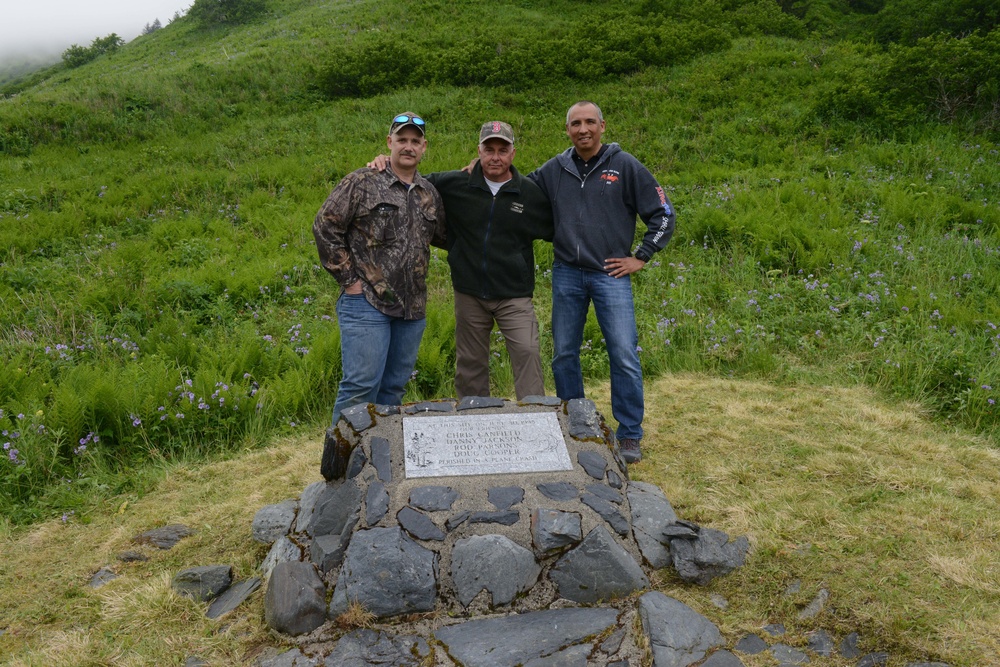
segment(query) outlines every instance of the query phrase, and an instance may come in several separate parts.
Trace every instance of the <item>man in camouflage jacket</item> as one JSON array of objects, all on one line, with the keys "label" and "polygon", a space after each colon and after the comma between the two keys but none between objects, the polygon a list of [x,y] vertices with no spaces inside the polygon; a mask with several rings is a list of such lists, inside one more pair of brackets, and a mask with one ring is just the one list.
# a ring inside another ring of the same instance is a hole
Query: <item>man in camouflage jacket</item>
[{"label": "man in camouflage jacket", "polygon": [[341,337],[342,375],[333,412],[334,424],[345,408],[364,403],[399,405],[416,362],[419,345],[425,325],[426,283],[431,244],[443,246],[446,240],[444,210],[440,195],[416,170],[426,148],[425,123],[420,117],[408,112],[394,117],[387,138],[391,168],[381,173],[364,167],[348,175],[336,186],[316,216],[313,227],[321,262],[342,287],[336,308]]}]

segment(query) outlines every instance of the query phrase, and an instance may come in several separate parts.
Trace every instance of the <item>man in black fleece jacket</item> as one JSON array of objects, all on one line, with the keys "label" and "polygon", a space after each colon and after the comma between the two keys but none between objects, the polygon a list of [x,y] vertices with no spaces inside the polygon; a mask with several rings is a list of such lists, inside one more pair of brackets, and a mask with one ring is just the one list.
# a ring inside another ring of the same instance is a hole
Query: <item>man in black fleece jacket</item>
[{"label": "man in black fleece jacket", "polygon": [[[495,322],[503,336],[511,362],[517,399],[545,393],[539,346],[539,329],[532,299],[535,281],[534,239],[553,240],[553,209],[538,185],[521,175],[512,163],[515,153],[513,129],[503,121],[487,121],[480,129],[477,162],[464,170],[440,172],[425,175],[441,195],[446,213],[448,258],[454,292],[456,327],[456,365],[455,384],[458,397],[490,395],[490,336]],[[383,156],[368,165],[380,169],[385,161]]]}]

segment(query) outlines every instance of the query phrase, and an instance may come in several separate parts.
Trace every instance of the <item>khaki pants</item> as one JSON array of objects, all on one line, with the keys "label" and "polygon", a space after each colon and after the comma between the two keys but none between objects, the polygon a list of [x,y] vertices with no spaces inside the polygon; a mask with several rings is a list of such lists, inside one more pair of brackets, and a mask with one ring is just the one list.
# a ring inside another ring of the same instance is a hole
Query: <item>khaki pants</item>
[{"label": "khaki pants", "polygon": [[482,299],[456,291],[454,295],[456,326],[456,367],[455,384],[459,399],[468,396],[490,396],[489,366],[490,356],[490,337],[495,321],[504,337],[513,372],[517,399],[532,395],[545,395],[539,348],[539,329],[531,297],[491,300]]}]

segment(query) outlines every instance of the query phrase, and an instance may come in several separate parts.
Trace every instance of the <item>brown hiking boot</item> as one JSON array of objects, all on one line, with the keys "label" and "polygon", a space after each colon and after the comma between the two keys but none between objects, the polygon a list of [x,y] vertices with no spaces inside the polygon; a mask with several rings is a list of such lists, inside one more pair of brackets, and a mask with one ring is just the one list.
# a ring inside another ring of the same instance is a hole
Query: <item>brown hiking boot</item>
[{"label": "brown hiking boot", "polygon": [[633,438],[625,438],[619,442],[620,452],[625,462],[630,464],[640,462],[642,457],[640,446],[640,440]]}]

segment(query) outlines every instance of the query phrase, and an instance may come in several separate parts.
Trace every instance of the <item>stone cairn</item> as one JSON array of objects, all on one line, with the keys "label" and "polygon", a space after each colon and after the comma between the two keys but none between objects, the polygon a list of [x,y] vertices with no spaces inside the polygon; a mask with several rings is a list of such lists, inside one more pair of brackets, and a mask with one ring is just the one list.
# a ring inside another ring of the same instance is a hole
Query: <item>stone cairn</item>
[{"label": "stone cairn", "polygon": [[[306,487],[300,497],[264,507],[254,516],[252,538],[271,547],[261,567],[262,577],[232,584],[230,566],[195,567],[175,575],[173,586],[181,594],[211,603],[207,612],[213,619],[230,612],[265,582],[266,624],[295,649],[266,649],[255,662],[260,667],[636,667],[650,657],[653,667],[743,667],[711,620],[677,600],[650,589],[649,573],[670,566],[683,581],[703,585],[743,564],[749,541],[679,519],[659,487],[630,480],[614,437],[591,401],[535,397],[516,402],[475,397],[390,407],[369,404],[350,408],[326,435],[320,481]],[[406,478],[403,420],[445,414],[492,415],[555,414],[573,467],[565,471]],[[747,655],[769,652],[780,666],[808,664],[810,654],[779,642],[785,628],[775,623],[735,641],[733,651]],[[809,650],[817,656],[839,655],[863,667],[887,664],[887,653],[862,653],[856,632],[837,642],[820,629],[809,636]],[[135,538],[165,549],[190,532],[183,526],[169,526]],[[799,619],[821,614],[829,594],[822,589]],[[102,585],[115,576],[103,567],[91,585]],[[906,667],[948,667],[940,663],[909,663]],[[198,656],[190,656],[186,667],[206,665]],[[713,595],[713,603],[724,609],[726,601]]]}]

